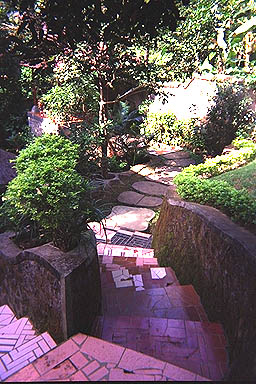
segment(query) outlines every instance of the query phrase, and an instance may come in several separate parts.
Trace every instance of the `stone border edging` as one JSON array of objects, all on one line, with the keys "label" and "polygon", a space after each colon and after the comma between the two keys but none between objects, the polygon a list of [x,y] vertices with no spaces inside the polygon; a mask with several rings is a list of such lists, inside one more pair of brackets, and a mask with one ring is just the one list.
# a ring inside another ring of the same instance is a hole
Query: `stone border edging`
[{"label": "stone border edging", "polygon": [[255,325],[256,307],[255,303],[256,287],[256,236],[232,221],[224,214],[215,208],[171,198],[166,198],[163,203],[159,218],[154,228],[153,239],[153,248],[160,265],[167,265],[174,269],[181,284],[193,284],[201,299],[202,303],[206,309],[211,321],[222,323],[226,332],[231,366],[226,378],[230,380],[247,381],[255,380],[256,332]]},{"label": "stone border edging", "polygon": [[[256,261],[256,236],[244,228],[240,226],[231,220],[228,216],[217,209],[213,207],[205,205],[201,205],[197,203],[188,202],[180,199],[176,199],[168,198],[168,202],[172,205],[181,207],[190,210],[201,217],[209,223],[214,225],[216,229],[223,232],[233,240],[239,242],[241,246],[247,249],[247,250]],[[214,220],[211,219],[212,216]]]}]

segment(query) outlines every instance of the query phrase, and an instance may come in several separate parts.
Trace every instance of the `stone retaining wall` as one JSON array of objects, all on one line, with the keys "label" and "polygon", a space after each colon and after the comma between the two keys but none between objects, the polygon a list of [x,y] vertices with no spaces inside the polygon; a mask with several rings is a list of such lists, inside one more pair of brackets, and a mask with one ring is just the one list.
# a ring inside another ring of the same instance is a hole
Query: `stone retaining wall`
[{"label": "stone retaining wall", "polygon": [[7,304],[12,308],[17,317],[27,316],[40,332],[48,331],[58,343],[79,332],[89,333],[95,317],[99,314],[101,302],[101,291],[99,267],[94,234],[88,243],[66,253],[62,252],[50,243],[42,246],[21,251],[10,239],[12,232],[0,234],[0,305]]},{"label": "stone retaining wall", "polygon": [[153,246],[160,265],[169,265],[174,269],[181,284],[193,284],[199,295],[211,321],[216,321],[223,324],[229,343],[230,369],[229,380],[249,380],[256,379],[256,265],[256,237],[251,233],[235,224],[225,215],[213,208],[179,200],[169,199],[163,202],[160,215],[153,234]]}]

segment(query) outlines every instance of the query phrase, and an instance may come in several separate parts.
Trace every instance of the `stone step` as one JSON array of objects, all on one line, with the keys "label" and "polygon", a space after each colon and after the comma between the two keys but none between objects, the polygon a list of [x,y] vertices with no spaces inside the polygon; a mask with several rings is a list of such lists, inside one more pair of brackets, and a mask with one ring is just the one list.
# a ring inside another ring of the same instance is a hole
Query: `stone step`
[{"label": "stone step", "polygon": [[139,291],[150,288],[163,288],[167,286],[174,285],[179,285],[178,281],[175,274],[171,268],[167,267],[155,267],[151,268],[140,266],[136,266],[131,267],[127,267],[119,266],[119,269],[108,271],[105,266],[102,266],[101,277],[101,287],[104,295],[108,295],[117,288],[136,291]]},{"label": "stone step", "polygon": [[[5,334],[6,338],[4,339],[7,346],[14,347],[10,349],[4,354],[0,357],[0,381],[6,380],[10,376],[17,372],[47,352],[56,347],[56,343],[47,332],[37,336],[35,334],[29,341],[25,339],[21,340],[21,335],[17,340],[16,335],[9,334]],[[0,340],[3,342],[1,338],[4,335],[0,335]]]},{"label": "stone step", "polygon": [[133,381],[208,381],[210,380],[188,370],[179,367],[175,365],[112,343],[93,337],[82,334],[78,334],[51,351],[50,351],[7,379],[7,381],[15,382],[48,381]]},{"label": "stone step", "polygon": [[205,376],[213,380],[222,380],[227,372],[227,362],[226,341],[222,327],[220,324],[204,322],[197,322],[185,320],[178,320],[163,318],[158,318],[131,316],[116,316],[109,315],[97,317],[97,325],[95,322],[94,335],[107,341],[112,342],[159,359],[176,365],[194,372],[200,375]]},{"label": "stone step", "polygon": [[166,195],[168,188],[167,186],[162,184],[158,182],[143,181],[139,181],[132,184],[132,188],[138,192],[144,194],[148,195],[159,196],[161,197]]},{"label": "stone step", "polygon": [[99,256],[115,256],[143,258],[154,258],[154,251],[153,249],[137,247],[133,247],[118,245],[101,243],[97,244],[97,251]]},{"label": "stone step", "polygon": [[155,196],[147,196],[143,194],[137,192],[131,191],[124,191],[118,196],[117,200],[121,203],[129,206],[132,205],[139,207],[145,207],[149,208],[158,207],[162,204],[162,198]]},{"label": "stone step", "polygon": [[[120,230],[133,231],[133,232],[138,231],[142,232],[147,230],[150,219],[151,221],[155,215],[154,211],[148,208],[142,208],[119,205],[113,207],[111,213],[104,219],[102,221],[101,225],[110,230],[114,230],[116,231]],[[89,223],[91,229],[97,228],[99,224],[94,222]]]},{"label": "stone step", "polygon": [[158,267],[158,262],[157,258],[144,257],[134,257],[112,256],[104,256],[100,255],[99,257],[99,261],[100,265],[102,271],[112,271],[124,268],[124,267],[129,269],[135,270],[133,269],[139,268],[136,270],[143,270],[141,271],[147,270],[152,267]]},{"label": "stone step", "polygon": [[155,288],[139,291],[117,288],[105,294],[103,289],[102,296],[102,314],[105,315],[109,314],[114,315],[128,315],[148,317],[160,317],[174,319],[198,321],[209,321],[201,303],[200,299],[192,285],[181,286],[177,285],[175,286],[168,286],[164,288]]}]

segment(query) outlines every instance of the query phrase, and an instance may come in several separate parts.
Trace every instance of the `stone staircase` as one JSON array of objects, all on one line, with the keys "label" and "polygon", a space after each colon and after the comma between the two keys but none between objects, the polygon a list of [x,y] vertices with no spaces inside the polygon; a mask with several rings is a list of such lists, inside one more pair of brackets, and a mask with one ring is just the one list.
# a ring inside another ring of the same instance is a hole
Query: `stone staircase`
[{"label": "stone staircase", "polygon": [[168,267],[159,267],[151,249],[136,248],[100,243],[98,248],[101,270],[102,298],[102,315],[97,318],[92,334],[104,340],[115,343],[172,364],[213,380],[222,380],[227,372],[228,360],[226,349],[226,340],[221,324],[210,323],[204,310],[199,297],[191,285],[180,285],[174,271]]},{"label": "stone staircase", "polygon": [[[191,285],[181,286],[172,268],[159,267],[152,248],[133,247],[108,243],[102,233],[96,234],[101,273],[102,295],[102,313],[96,319],[90,335],[78,334],[58,346],[47,332],[38,335],[27,318],[17,319],[8,306],[0,307],[0,380],[5,381],[89,381],[202,381],[223,379],[227,370],[226,340],[221,325],[209,322],[197,294]],[[150,242],[149,235],[143,234],[140,235]],[[117,230],[115,238],[119,237]],[[130,238],[134,235],[130,231]]]}]

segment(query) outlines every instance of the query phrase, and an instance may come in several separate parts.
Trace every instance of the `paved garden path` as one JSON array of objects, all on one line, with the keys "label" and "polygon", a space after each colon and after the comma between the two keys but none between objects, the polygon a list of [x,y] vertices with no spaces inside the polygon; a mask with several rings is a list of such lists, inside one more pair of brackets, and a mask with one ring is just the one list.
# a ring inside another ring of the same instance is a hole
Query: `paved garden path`
[{"label": "paved garden path", "polygon": [[[107,228],[126,229],[136,231],[143,231],[147,230],[149,222],[155,215],[154,209],[158,209],[161,206],[164,196],[173,197],[178,197],[175,186],[172,179],[185,167],[194,164],[194,160],[190,156],[189,152],[185,151],[180,148],[175,148],[170,146],[166,146],[160,149],[149,148],[150,160],[147,164],[139,164],[134,166],[127,172],[120,173],[115,175],[115,183],[122,182],[122,178],[126,177],[127,190],[122,191],[117,197],[118,205],[113,207],[111,214],[106,219],[105,224]],[[140,177],[140,181],[136,181],[131,184],[127,183],[136,173]],[[113,192],[116,184],[113,184]]]}]

